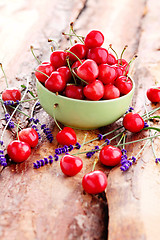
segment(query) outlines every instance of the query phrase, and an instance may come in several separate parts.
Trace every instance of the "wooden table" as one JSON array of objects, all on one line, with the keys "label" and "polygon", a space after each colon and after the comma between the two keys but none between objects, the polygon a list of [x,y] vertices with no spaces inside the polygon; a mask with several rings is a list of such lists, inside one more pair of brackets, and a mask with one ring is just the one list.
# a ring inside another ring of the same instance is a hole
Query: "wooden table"
[{"label": "wooden table", "polygon": [[[160,192],[160,168],[155,163],[150,143],[145,149],[140,156],[136,164],[125,173],[121,172],[119,166],[112,168],[107,168],[98,163],[96,168],[104,171],[108,176],[108,185],[106,191],[107,200],[92,196],[84,193],[81,184],[82,176],[91,170],[94,158],[88,159],[83,154],[84,167],[79,174],[71,178],[65,177],[60,170],[59,162],[55,162],[49,166],[45,166],[37,170],[33,169],[33,162],[54,153],[54,150],[58,145],[55,139],[51,145],[44,136],[36,148],[32,150],[32,154],[26,162],[19,164],[10,164],[5,169],[1,168],[0,179],[0,240],[63,240],[83,239],[136,240],[152,240],[159,239],[159,230],[160,208],[159,204]],[[159,29],[160,23],[160,2],[156,0],[124,0],[120,1],[116,0],[58,0],[43,0],[39,1],[23,0],[12,1],[8,0],[0,3],[0,61],[2,62],[8,78],[10,86],[19,86],[26,83],[26,79],[29,78],[31,89],[35,89],[35,78],[33,73],[37,64],[30,52],[30,45],[34,46],[36,55],[43,61],[49,59],[51,44],[47,42],[47,38],[52,38],[58,42],[62,49],[69,47],[69,42],[61,35],[62,31],[68,32],[70,22],[73,21],[76,32],[84,35],[91,29],[100,29],[104,34],[106,48],[111,42],[119,55],[125,44],[129,46],[125,53],[126,59],[131,59],[134,54],[139,54],[135,64],[134,78],[136,83],[136,89],[133,101],[133,106],[136,112],[145,113],[144,102],[149,110],[156,106],[149,103],[145,96],[146,89],[160,80],[160,33]],[[87,131],[76,130],[79,143],[83,142],[84,134],[87,133],[87,139],[93,138],[99,133],[103,133],[119,126],[120,122],[98,130]],[[35,116],[50,127],[54,136],[59,132],[52,119],[41,109]],[[144,141],[127,147],[129,154],[134,155],[143,147]],[[10,140],[15,138],[15,130],[5,132],[4,141],[6,147]],[[150,136],[148,132],[129,136],[129,140]],[[26,118],[17,113],[16,118],[20,119],[24,128],[27,123]],[[30,108],[32,104],[24,104],[24,111],[30,115]],[[154,142],[157,154],[159,154],[159,141],[157,138]],[[1,73],[1,77],[0,92],[6,87]],[[83,147],[83,150],[91,149],[98,141]],[[0,129],[2,133],[5,121],[1,120]],[[0,116],[3,117],[3,110]]]}]

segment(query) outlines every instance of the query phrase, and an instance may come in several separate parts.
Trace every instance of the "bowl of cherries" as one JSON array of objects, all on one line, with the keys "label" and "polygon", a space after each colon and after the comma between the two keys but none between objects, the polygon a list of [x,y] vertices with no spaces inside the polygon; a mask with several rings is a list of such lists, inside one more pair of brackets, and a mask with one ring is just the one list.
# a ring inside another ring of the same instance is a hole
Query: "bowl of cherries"
[{"label": "bowl of cherries", "polygon": [[[99,30],[92,30],[83,38],[77,37],[80,39],[81,43],[74,43],[68,50],[56,50],[51,53],[49,62],[44,62],[39,65],[36,70],[35,73],[37,81],[37,93],[41,104],[45,111],[54,118],[63,124],[63,125],[81,129],[93,129],[108,125],[114,122],[122,116],[127,110],[131,103],[135,87],[135,83],[128,74],[131,60],[129,64],[125,59],[116,57],[106,49],[102,47],[104,40],[104,35]],[[112,49],[111,44],[109,49]]]}]

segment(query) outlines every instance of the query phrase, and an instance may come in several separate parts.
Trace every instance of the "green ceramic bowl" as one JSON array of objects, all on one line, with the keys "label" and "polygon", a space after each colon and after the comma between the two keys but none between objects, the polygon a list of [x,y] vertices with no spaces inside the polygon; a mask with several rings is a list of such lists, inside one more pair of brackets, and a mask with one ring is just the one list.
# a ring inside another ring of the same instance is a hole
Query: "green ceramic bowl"
[{"label": "green ceramic bowl", "polygon": [[[132,89],[128,94],[116,99],[110,100],[91,101],[85,100],[78,100],[55,94],[50,91],[46,88],[37,80],[37,91],[40,103],[44,109],[50,116],[55,117],[57,121],[61,122],[63,125],[68,126],[75,128],[82,129],[94,129],[108,125],[114,122],[120,118],[128,109],[131,103],[135,87],[134,81],[132,80],[133,85]],[[55,109],[54,106],[56,103],[57,107]]]}]

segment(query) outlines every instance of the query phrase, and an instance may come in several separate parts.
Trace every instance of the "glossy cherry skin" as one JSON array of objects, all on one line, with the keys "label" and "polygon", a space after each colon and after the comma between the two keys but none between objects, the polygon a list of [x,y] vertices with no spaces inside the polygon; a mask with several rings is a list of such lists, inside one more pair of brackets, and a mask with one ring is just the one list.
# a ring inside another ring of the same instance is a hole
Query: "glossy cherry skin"
[{"label": "glossy cherry skin", "polygon": [[117,64],[115,64],[111,66],[114,66],[115,70],[116,68],[117,74],[117,78],[123,75],[124,71],[124,70],[123,66]]},{"label": "glossy cherry skin", "polygon": [[122,66],[123,70],[123,75],[127,76],[126,75],[128,74],[130,66],[129,66],[128,62],[124,59],[120,59],[116,60],[117,63],[116,64],[120,66]]},{"label": "glossy cherry skin", "polygon": [[98,77],[99,71],[98,66],[95,61],[91,60],[92,59],[88,59],[84,61],[77,69],[77,75],[88,83],[90,83],[94,81],[96,81],[94,80]]},{"label": "glossy cherry skin", "polygon": [[[80,59],[82,59],[86,57],[87,50],[88,50],[84,44],[82,44],[78,43],[74,45],[68,50],[73,53]],[[67,52],[67,56],[68,55],[70,60],[73,61],[73,62],[79,60],[72,54]]]},{"label": "glossy cherry skin", "polygon": [[83,166],[83,161],[78,157],[69,155],[65,155],[61,158],[60,162],[60,166],[63,173],[68,176],[74,176],[81,171],[81,170]]},{"label": "glossy cherry skin", "polygon": [[34,148],[33,147],[37,146],[38,142],[38,134],[35,129],[31,128],[26,128],[24,129],[18,132],[20,133],[18,133],[19,139],[20,141],[28,143],[30,146],[30,147]]},{"label": "glossy cherry skin", "polygon": [[15,141],[10,142],[7,148],[7,152],[12,161],[16,162],[17,163],[23,162],[23,161],[27,160],[31,153],[31,149],[28,143],[23,142],[18,140],[13,140]]},{"label": "glossy cherry skin", "polygon": [[57,133],[56,138],[58,143],[62,145],[74,145],[77,141],[76,133],[75,132],[72,128],[68,127],[64,127],[62,130]]},{"label": "glossy cherry skin", "polygon": [[121,76],[116,79],[114,85],[115,83],[115,86],[119,89],[121,94],[124,95],[125,95],[131,91],[132,87],[132,81],[128,78],[125,76]]},{"label": "glossy cherry skin", "polygon": [[141,116],[137,113],[133,113],[131,112],[127,114],[126,114],[123,119],[123,124],[124,128],[128,130],[133,133],[136,133],[140,131],[144,128],[144,121]]},{"label": "glossy cherry skin", "polygon": [[67,53],[65,51],[61,50],[57,50],[53,52],[52,53],[50,56],[50,61],[51,63],[56,69],[63,66],[67,65],[66,56],[67,58]]},{"label": "glossy cherry skin", "polygon": [[16,102],[16,100],[20,101],[21,99],[21,93],[19,89],[17,88],[8,88],[4,90],[2,94],[2,100],[5,101],[11,100],[12,101]]},{"label": "glossy cherry skin", "polygon": [[104,92],[103,99],[108,100],[118,98],[120,97],[120,92],[118,88],[112,84],[107,84],[109,85],[105,85],[104,88]]},{"label": "glossy cherry skin", "polygon": [[109,53],[108,54],[107,64],[112,65],[116,64],[117,62],[117,61],[113,54]]},{"label": "glossy cherry skin", "polygon": [[99,159],[101,163],[107,166],[115,166],[120,163],[121,159],[122,153],[120,149],[111,145],[106,145],[108,146],[104,146],[101,150],[99,155]]},{"label": "glossy cherry skin", "polygon": [[84,40],[85,46],[88,48],[102,47],[100,46],[103,44],[104,40],[104,36],[100,31],[96,30],[93,30],[89,32],[86,36]]},{"label": "glossy cherry skin", "polygon": [[108,52],[105,48],[99,47],[95,47],[97,48],[92,48],[88,50],[87,57],[88,59],[92,59],[93,60],[99,65],[105,63],[107,63],[108,57]]},{"label": "glossy cherry skin", "polygon": [[99,65],[99,74],[98,79],[102,81],[105,84],[114,83],[114,82],[117,77],[117,71],[115,67],[113,66],[111,66],[107,64],[103,64]]},{"label": "glossy cherry skin", "polygon": [[52,92],[59,92],[63,91],[66,85],[66,83],[65,79],[58,71],[54,71],[51,75],[46,81],[45,83],[45,87]]},{"label": "glossy cherry skin", "polygon": [[83,92],[86,98],[93,101],[97,101],[101,99],[103,97],[104,93],[104,86],[102,82],[98,80],[95,80],[95,81],[89,84],[84,87]]},{"label": "glossy cherry skin", "polygon": [[156,102],[160,102],[160,87],[151,87],[153,88],[149,88],[147,91],[147,97],[151,102],[155,103]]},{"label": "glossy cherry skin", "polygon": [[81,86],[70,84],[71,85],[67,85],[65,89],[65,96],[67,97],[81,100],[84,99],[83,91],[83,87]]},{"label": "glossy cherry skin", "polygon": [[[76,61],[72,64],[71,69],[75,71],[77,74],[77,69],[81,64],[79,60]],[[85,60],[86,59],[81,59],[82,64]]]},{"label": "glossy cherry skin", "polygon": [[72,75],[69,68],[67,66],[63,66],[59,68],[58,67],[57,72],[58,72],[62,75],[65,80],[66,83],[70,81],[72,77]]},{"label": "glossy cherry skin", "polygon": [[107,178],[105,174],[101,171],[99,170],[98,170],[85,174],[82,180],[82,184],[83,188],[85,191],[86,192],[90,194],[96,194],[101,193],[106,189],[107,185]]},{"label": "glossy cherry skin", "polygon": [[[48,62],[45,62],[38,66],[36,70],[40,71],[40,72],[35,71],[35,75],[36,77],[41,83],[45,83],[45,82],[48,78],[47,76],[50,76],[52,72],[55,71],[55,67],[51,65],[51,63]],[[44,74],[41,73],[40,72],[43,72]],[[47,76],[43,75],[46,74]]]}]

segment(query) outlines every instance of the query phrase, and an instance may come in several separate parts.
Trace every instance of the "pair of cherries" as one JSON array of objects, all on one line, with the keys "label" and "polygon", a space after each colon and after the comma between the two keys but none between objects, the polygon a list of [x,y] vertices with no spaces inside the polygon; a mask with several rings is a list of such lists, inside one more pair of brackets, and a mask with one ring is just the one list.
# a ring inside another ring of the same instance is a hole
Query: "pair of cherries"
[{"label": "pair of cherries", "polygon": [[26,160],[27,160],[31,153],[31,148],[34,148],[38,143],[38,134],[35,129],[31,128],[27,128],[18,132],[18,136],[19,140],[14,140],[10,142],[7,148],[7,152],[11,160],[15,162],[16,163],[20,163]]},{"label": "pair of cherries", "polygon": [[[116,59],[113,54],[109,53],[107,49],[103,48],[102,45],[104,41],[104,36],[100,31],[96,30],[91,30],[86,36],[84,40],[84,44],[80,43],[77,43],[70,48],[70,49],[66,51],[60,50],[53,51],[50,57],[50,62],[44,62],[38,66],[37,70],[35,73],[36,77],[40,82],[44,84],[47,89],[53,92],[58,92],[68,97],[82,100],[83,99],[97,101],[101,99],[112,99],[117,98],[128,93],[132,88],[132,84],[131,80],[127,76],[129,68],[128,62],[124,59]],[[76,81],[76,84],[74,83],[72,75]]]}]

